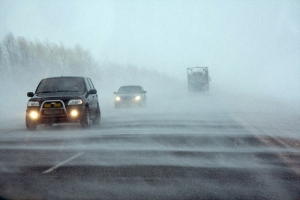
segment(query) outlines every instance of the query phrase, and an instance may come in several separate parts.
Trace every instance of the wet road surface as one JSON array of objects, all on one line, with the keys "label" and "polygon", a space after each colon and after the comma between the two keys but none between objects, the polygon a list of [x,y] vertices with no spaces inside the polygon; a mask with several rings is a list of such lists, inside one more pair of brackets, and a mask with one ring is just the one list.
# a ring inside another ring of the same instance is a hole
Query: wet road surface
[{"label": "wet road surface", "polygon": [[287,124],[290,120],[282,121],[278,124],[266,113],[268,120],[263,121],[258,117],[267,118],[259,113],[246,113],[242,111],[229,112],[225,109],[217,109],[183,110],[179,109],[167,112],[149,107],[145,109],[107,109],[102,112],[101,126],[93,126],[88,129],[82,129],[76,124],[62,124],[51,127],[39,126],[37,131],[31,132],[26,130],[24,123],[18,122],[13,126],[6,125],[0,132],[0,197],[10,199],[188,199],[298,199],[300,195],[300,176],[299,172],[300,150],[297,139],[292,136],[299,131],[298,125],[294,127]]}]

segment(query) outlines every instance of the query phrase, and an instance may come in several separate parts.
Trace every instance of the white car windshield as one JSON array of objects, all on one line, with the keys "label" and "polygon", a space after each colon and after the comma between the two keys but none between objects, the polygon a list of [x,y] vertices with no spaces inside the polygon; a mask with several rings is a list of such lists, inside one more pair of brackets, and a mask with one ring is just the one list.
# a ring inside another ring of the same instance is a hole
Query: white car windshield
[{"label": "white car windshield", "polygon": [[132,94],[141,93],[140,87],[136,86],[123,86],[122,88],[121,86],[118,92],[120,94]]}]

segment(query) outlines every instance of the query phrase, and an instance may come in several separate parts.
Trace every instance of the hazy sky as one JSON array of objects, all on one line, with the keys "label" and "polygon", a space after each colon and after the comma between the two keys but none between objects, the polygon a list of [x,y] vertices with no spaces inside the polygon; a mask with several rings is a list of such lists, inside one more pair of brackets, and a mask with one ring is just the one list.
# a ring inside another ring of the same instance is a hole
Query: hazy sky
[{"label": "hazy sky", "polygon": [[281,80],[278,86],[285,84],[292,87],[300,92],[300,0],[209,0],[205,1],[179,0],[125,0],[121,1],[73,0],[0,0],[0,37],[3,38],[8,32],[12,32],[15,36],[21,36],[29,39],[59,43],[72,47],[77,43],[89,49],[99,62],[109,62],[126,65],[130,64],[169,73],[183,80],[186,79],[186,67],[208,66],[211,72],[212,80],[219,83],[225,82],[235,84],[235,80],[243,80],[250,85],[252,80],[259,82],[258,86],[263,85],[272,87],[277,76],[281,75],[286,78]]}]

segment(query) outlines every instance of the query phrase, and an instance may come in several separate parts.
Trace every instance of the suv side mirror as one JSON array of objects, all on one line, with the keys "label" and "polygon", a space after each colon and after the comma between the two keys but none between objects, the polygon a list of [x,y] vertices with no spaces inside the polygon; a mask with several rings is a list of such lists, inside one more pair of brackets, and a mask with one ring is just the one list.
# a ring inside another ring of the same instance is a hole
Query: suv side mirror
[{"label": "suv side mirror", "polygon": [[28,92],[27,95],[29,97],[33,97],[34,95],[34,93],[32,92]]},{"label": "suv side mirror", "polygon": [[89,92],[89,94],[97,94],[97,90],[95,89],[91,89]]},{"label": "suv side mirror", "polygon": [[117,92],[112,93],[115,94],[117,94]]}]

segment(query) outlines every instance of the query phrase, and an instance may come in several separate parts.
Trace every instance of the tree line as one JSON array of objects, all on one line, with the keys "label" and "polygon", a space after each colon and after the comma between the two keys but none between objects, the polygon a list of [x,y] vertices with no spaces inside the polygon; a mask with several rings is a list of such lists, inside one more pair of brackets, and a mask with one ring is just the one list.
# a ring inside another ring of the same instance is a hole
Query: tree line
[{"label": "tree line", "polygon": [[63,44],[58,45],[54,43],[47,42],[41,42],[37,40],[31,41],[23,37],[15,37],[12,33],[8,33],[0,43],[0,77],[12,76],[16,74],[22,73],[23,77],[27,78],[33,75],[40,74],[46,74],[50,71],[56,72],[58,74],[74,74],[80,74],[89,72],[97,68],[98,64],[91,55],[90,51],[83,49],[79,44],[72,48],[65,47]]},{"label": "tree line", "polygon": [[[31,41],[23,37],[15,37],[12,33],[8,33],[0,43],[0,79],[6,84],[7,80],[18,85],[23,85],[34,84],[30,87],[35,87],[38,82],[43,78],[54,76],[71,75],[81,75],[90,77],[98,85],[102,88],[105,87],[111,89],[111,87],[116,88],[120,85],[129,84],[141,84],[155,87],[155,85],[163,86],[167,87],[176,85],[178,81],[167,74],[162,74],[155,70],[148,69],[129,64],[130,65],[121,65],[108,62],[100,64],[96,61],[88,50],[86,50],[79,45],[75,45],[73,48],[65,47],[62,43],[58,45],[47,41],[41,42],[38,40]],[[6,87],[4,84],[0,88]]]}]

